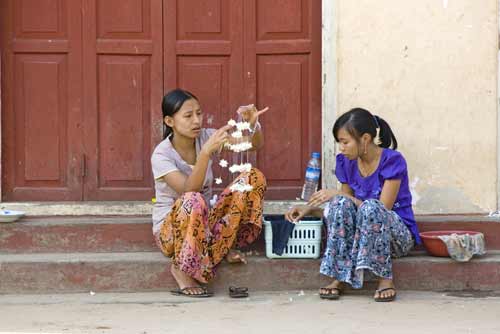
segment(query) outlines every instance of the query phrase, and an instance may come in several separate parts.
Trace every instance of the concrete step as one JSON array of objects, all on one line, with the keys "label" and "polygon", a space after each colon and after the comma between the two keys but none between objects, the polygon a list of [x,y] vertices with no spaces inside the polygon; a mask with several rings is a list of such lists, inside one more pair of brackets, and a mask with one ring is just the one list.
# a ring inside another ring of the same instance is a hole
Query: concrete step
[{"label": "concrete step", "polygon": [[[86,252],[129,252],[156,251],[156,246],[152,237],[150,216],[54,216],[48,217],[28,216],[17,222],[8,224],[0,224],[0,253],[29,253]],[[421,231],[460,229],[480,231],[484,233],[488,250],[500,250],[500,222],[498,218],[492,218],[474,215],[470,216],[463,215],[459,216],[416,216]],[[249,249],[263,252],[265,248],[264,241],[262,237]]]},{"label": "concrete step", "polygon": [[[104,292],[115,292],[164,291],[174,288],[175,284],[169,272],[170,260],[156,252],[128,252],[124,253],[53,253],[31,254],[0,254],[0,294],[37,293]],[[490,252],[487,256],[477,257],[466,263],[457,263],[448,258],[438,258],[417,254],[394,261],[395,284],[399,289],[410,290],[454,291],[471,290],[500,290],[500,252]],[[249,257],[248,265],[231,265],[224,263],[220,266],[217,277],[211,285],[214,291],[225,291],[229,285],[247,286],[253,291],[298,290],[316,289],[330,281],[318,273],[320,260],[304,259],[278,259],[272,260],[261,256]],[[366,288],[374,289],[373,279],[369,279]]]},{"label": "concrete step", "polygon": [[107,217],[51,216],[53,217],[27,217],[10,224],[0,224],[0,252],[6,253],[71,252],[128,252],[153,251],[157,249],[153,239],[151,227],[151,220],[150,216],[134,217],[121,217],[117,216]]}]

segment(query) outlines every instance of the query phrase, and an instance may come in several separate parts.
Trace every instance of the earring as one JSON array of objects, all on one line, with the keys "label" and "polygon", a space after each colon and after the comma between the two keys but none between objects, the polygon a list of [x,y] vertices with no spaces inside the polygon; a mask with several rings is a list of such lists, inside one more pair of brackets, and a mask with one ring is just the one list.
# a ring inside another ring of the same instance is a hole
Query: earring
[{"label": "earring", "polygon": [[364,152],[365,156],[367,153],[367,145],[365,142]]}]

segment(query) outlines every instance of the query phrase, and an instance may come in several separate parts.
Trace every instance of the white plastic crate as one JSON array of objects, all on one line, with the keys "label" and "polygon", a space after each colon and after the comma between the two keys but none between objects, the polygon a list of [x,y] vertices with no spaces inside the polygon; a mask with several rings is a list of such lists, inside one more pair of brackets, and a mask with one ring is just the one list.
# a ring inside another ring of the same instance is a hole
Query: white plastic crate
[{"label": "white plastic crate", "polygon": [[266,251],[266,256],[269,258],[319,258],[320,254],[320,250],[322,227],[323,222],[319,219],[313,220],[303,220],[296,224],[282,255],[277,255],[272,252],[272,230],[271,221],[264,217]]}]

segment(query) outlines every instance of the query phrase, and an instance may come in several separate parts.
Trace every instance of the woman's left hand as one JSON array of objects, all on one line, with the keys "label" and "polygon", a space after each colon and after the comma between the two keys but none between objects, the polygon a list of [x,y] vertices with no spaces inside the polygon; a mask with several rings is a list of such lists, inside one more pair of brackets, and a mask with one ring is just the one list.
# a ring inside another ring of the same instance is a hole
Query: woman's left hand
[{"label": "woman's left hand", "polygon": [[335,189],[324,189],[314,193],[309,200],[307,205],[314,207],[317,207],[324,203],[328,201],[335,196],[339,194],[339,191]]},{"label": "woman's left hand", "polygon": [[244,106],[240,106],[237,111],[238,114],[241,115],[243,121],[248,122],[249,122],[251,127],[253,128],[258,120],[258,117],[270,109],[267,107],[261,110],[257,110],[256,106],[252,104],[250,105]]}]

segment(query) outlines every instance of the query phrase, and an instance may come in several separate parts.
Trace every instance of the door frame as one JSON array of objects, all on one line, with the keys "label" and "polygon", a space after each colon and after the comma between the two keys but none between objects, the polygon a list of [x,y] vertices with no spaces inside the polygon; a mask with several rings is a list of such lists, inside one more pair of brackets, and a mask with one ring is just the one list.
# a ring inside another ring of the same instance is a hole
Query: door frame
[{"label": "door frame", "polygon": [[338,25],[338,0],[322,0],[322,107],[321,107],[322,121],[322,188],[337,188],[337,181],[333,172],[335,165],[336,145],[331,130],[337,117],[338,85],[338,81],[337,62],[338,58],[337,47]]}]

